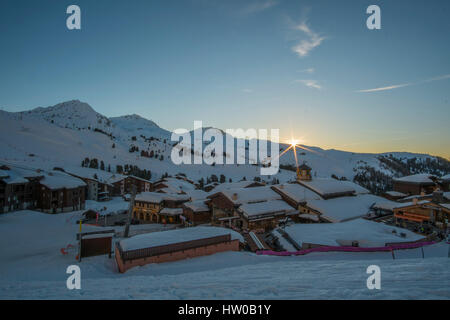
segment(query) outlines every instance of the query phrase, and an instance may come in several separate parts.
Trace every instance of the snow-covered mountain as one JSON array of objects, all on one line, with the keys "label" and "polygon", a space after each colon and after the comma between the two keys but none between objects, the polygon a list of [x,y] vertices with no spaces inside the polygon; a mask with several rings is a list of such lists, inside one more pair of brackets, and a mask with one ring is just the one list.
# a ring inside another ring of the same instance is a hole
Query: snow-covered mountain
[{"label": "snow-covered mountain", "polygon": [[[171,141],[171,132],[160,127],[152,121],[135,114],[109,118],[97,112],[88,104],[77,100],[64,102],[47,108],[39,107],[28,111],[15,113],[0,111],[0,159],[11,162],[26,164],[32,167],[48,168],[70,166],[79,166],[84,158],[95,158],[115,170],[117,165],[133,165],[143,169],[151,170],[153,180],[165,173],[171,174],[184,173],[193,180],[221,174],[234,181],[240,180],[244,177],[252,179],[260,174],[260,167],[253,165],[176,165],[170,160],[171,152],[175,142]],[[326,150],[316,147],[307,147],[308,150],[296,150],[300,161],[305,161],[312,167],[314,176],[344,178],[352,180],[356,175],[359,179],[371,170],[388,177],[402,175],[399,165],[403,163],[411,168],[411,161],[415,160],[412,167],[438,174],[447,174],[446,167],[438,165],[442,159],[423,154],[403,153],[376,154],[356,153],[334,150]],[[288,152],[281,157],[280,162],[285,169],[295,164],[294,152]],[[292,179],[294,175],[293,171],[281,170],[275,177],[281,182]],[[280,143],[280,151],[288,147]],[[390,165],[390,159],[396,159],[394,165]],[[262,177],[269,182],[274,177]],[[249,142],[245,141],[247,148]],[[428,164],[423,166],[418,164]]]}]

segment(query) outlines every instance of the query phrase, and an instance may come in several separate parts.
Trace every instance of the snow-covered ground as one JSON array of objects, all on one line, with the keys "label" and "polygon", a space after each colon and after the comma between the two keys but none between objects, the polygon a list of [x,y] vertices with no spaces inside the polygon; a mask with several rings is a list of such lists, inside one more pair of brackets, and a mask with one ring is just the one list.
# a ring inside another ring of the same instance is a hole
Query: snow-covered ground
[{"label": "snow-covered ground", "polygon": [[[119,274],[114,260],[104,256],[85,258],[79,265],[81,269],[81,290],[67,290],[66,285],[66,267],[72,264],[78,264],[73,251],[66,255],[60,254],[60,248],[76,243],[75,237],[78,227],[74,222],[81,217],[81,212],[51,215],[33,211],[22,211],[0,215],[0,299],[16,298],[21,299],[221,299],[301,299],[306,298],[329,299],[450,299],[450,263],[447,244],[441,243],[424,248],[425,260],[420,249],[397,251],[395,261],[390,253],[317,253],[304,256],[287,257],[260,256],[247,252],[229,252],[169,263],[147,265],[129,270],[124,274]],[[381,267],[381,290],[369,290],[366,286],[366,268],[373,263]],[[159,225],[141,225],[130,228],[140,234],[148,226],[149,231],[165,228]],[[98,227],[84,226],[84,232]],[[119,233],[124,227],[114,227]]]}]

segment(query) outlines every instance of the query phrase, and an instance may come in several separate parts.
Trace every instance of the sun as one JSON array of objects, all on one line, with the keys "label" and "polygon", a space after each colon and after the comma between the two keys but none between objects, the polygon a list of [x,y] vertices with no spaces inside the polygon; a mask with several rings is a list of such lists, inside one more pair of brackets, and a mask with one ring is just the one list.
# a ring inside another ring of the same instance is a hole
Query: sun
[{"label": "sun", "polygon": [[295,146],[299,144],[299,141],[294,139],[291,139],[289,142],[289,143],[291,146]]}]

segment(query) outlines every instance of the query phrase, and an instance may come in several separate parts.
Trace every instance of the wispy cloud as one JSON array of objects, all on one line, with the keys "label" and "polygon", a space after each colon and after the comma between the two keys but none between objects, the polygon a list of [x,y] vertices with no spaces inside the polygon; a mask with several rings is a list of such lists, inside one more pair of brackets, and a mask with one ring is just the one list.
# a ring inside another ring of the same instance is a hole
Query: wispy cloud
[{"label": "wispy cloud", "polygon": [[402,84],[392,85],[370,89],[357,90],[356,92],[368,93],[375,92],[391,90],[399,88],[405,87],[427,83],[440,80],[449,79],[450,78],[450,74],[446,74],[448,75],[444,75],[432,78],[417,82],[406,83]]},{"label": "wispy cloud", "polygon": [[317,80],[295,80],[295,82],[301,83],[306,86],[310,88],[319,89],[323,88],[322,87],[318,82]]},{"label": "wispy cloud", "polygon": [[251,14],[263,11],[271,8],[277,5],[278,5],[279,2],[275,0],[258,0],[260,1],[255,1],[249,4],[243,9],[242,13],[247,14]]},{"label": "wispy cloud", "polygon": [[302,40],[296,45],[291,49],[301,57],[304,57],[308,55],[310,51],[319,46],[325,39],[325,37],[320,35],[312,30],[307,24],[305,19],[304,21],[294,27],[294,29],[303,32],[308,38]]},{"label": "wispy cloud", "polygon": [[306,73],[307,73],[311,74],[315,72],[315,69],[313,68],[308,68],[306,69],[300,70],[297,72]]}]

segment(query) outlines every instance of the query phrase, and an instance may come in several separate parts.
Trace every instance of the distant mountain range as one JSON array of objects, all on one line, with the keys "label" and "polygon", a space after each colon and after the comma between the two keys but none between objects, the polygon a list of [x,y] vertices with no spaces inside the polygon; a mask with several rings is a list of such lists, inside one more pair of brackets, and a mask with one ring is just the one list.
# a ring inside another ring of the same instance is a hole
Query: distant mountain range
[{"label": "distant mountain range", "polygon": [[[171,132],[160,127],[152,121],[135,114],[109,118],[96,112],[89,104],[76,100],[64,102],[50,107],[40,107],[24,112],[13,112],[0,111],[0,160],[46,169],[68,166],[80,166],[85,158],[94,159],[115,171],[118,165],[122,166],[129,165],[151,171],[153,180],[166,173],[171,174],[183,173],[194,180],[223,174],[227,180],[238,181],[244,177],[248,180],[259,176],[259,165],[174,165],[170,159],[171,151],[175,142],[171,141]],[[392,178],[409,174],[425,172],[437,175],[450,174],[450,166],[448,160],[424,154],[397,152],[379,154],[357,153],[334,150],[326,150],[316,147],[306,147],[312,151],[296,150],[300,161],[305,161],[312,169],[314,176],[354,180],[375,192],[380,192],[389,187]],[[289,152],[281,157],[280,162],[283,169],[274,177],[262,176],[262,179],[269,182],[275,178],[282,182],[294,179],[295,160],[293,152]],[[280,143],[280,151],[289,146]]]}]

